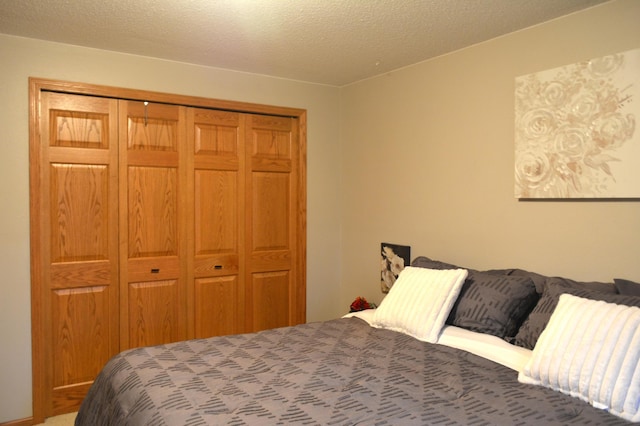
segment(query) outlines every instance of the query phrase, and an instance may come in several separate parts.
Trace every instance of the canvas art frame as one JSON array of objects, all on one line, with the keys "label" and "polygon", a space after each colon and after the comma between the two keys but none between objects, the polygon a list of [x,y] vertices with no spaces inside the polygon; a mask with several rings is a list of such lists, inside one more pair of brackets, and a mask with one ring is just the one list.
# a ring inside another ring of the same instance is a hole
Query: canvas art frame
[{"label": "canvas art frame", "polygon": [[409,266],[411,261],[411,247],[409,246],[382,242],[381,245],[381,291],[384,293],[388,293],[398,277],[398,276],[405,266]]},{"label": "canvas art frame", "polygon": [[622,198],[640,198],[640,133],[636,127],[640,114],[640,48],[521,76],[515,79],[515,197],[521,199]]}]

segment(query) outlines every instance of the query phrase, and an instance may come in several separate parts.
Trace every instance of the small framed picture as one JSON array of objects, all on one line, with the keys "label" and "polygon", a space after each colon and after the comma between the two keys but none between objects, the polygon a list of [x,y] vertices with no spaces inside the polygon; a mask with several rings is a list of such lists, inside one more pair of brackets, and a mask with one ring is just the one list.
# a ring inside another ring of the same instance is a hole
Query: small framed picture
[{"label": "small framed picture", "polygon": [[410,253],[411,249],[409,246],[387,243],[381,243],[381,291],[387,294],[395,282],[398,276],[405,266],[410,265],[411,257]]}]

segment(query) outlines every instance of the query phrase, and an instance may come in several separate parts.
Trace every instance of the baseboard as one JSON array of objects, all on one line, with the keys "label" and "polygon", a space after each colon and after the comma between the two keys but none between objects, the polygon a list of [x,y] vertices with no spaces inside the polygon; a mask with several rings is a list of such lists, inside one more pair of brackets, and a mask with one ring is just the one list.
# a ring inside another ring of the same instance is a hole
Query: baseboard
[{"label": "baseboard", "polygon": [[15,420],[7,422],[0,423],[0,426],[32,426],[33,424],[33,417],[23,419],[19,420]]}]

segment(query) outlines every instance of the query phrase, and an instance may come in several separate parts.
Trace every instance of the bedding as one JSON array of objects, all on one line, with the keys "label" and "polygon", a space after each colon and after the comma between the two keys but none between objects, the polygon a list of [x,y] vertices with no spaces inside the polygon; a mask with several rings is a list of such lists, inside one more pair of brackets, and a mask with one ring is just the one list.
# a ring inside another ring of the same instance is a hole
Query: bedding
[{"label": "bedding", "polygon": [[405,333],[424,341],[435,342],[455,301],[468,274],[467,270],[462,269],[444,270],[438,270],[413,267],[406,267],[401,273],[387,296],[376,311],[371,325]]},{"label": "bedding", "polygon": [[[76,417],[76,425],[261,425],[265,424],[372,425],[601,425],[629,424],[624,418],[640,422],[637,360],[638,336],[632,338],[634,351],[628,359],[613,335],[623,335],[614,329],[592,331],[578,307],[567,314],[566,300],[574,297],[589,306],[587,317],[602,318],[600,307],[614,303],[636,305],[640,298],[619,294],[614,283],[581,283],[556,277],[547,277],[519,269],[477,271],[419,256],[402,273],[378,309],[351,313],[340,319],[262,331],[255,333],[193,340],[128,350],[111,359],[96,378]],[[576,392],[573,383],[559,382],[557,377],[571,377],[579,382],[586,377],[603,377],[597,367],[611,357],[616,365],[626,365],[618,376],[608,371],[602,387],[615,390],[615,405],[582,389]],[[593,359],[578,373],[562,364],[566,359]],[[595,334],[597,343],[608,335],[610,346],[589,343],[587,353],[581,345]],[[592,299],[603,300],[595,308],[591,308]],[[633,325],[624,332],[638,329]]]},{"label": "bedding", "polygon": [[449,315],[448,323],[477,332],[493,335],[503,338],[509,338],[514,336],[525,317],[531,310],[538,299],[534,284],[530,277],[522,276],[495,275],[481,272],[472,272],[464,283],[460,294]]},{"label": "bedding", "polygon": [[626,279],[614,278],[614,283],[617,289],[620,294],[627,295],[640,296],[640,284]]},{"label": "bedding", "polygon": [[573,397],[546,388],[518,383],[517,371],[460,349],[420,341],[400,332],[372,327],[359,318],[345,318],[253,333],[188,341],[127,351],[111,359],[93,384],[76,418],[76,425],[137,425],[284,424],[288,423],[334,425],[427,425],[431,424],[486,425],[508,424],[539,425],[568,425],[626,424],[626,422]]},{"label": "bedding", "polygon": [[570,294],[562,294],[555,310],[535,347],[531,358],[519,374],[519,381],[544,386],[578,398],[630,421],[640,422],[640,308],[577,297]]},{"label": "bedding", "polygon": [[540,336],[547,324],[558,303],[559,297],[563,294],[570,294],[581,297],[632,306],[640,306],[640,297],[609,292],[603,292],[601,288],[594,290],[587,286],[572,285],[568,285],[566,280],[559,280],[555,278],[550,278],[547,282],[544,293],[536,305],[520,328],[515,338],[515,344],[526,348],[533,349]]}]

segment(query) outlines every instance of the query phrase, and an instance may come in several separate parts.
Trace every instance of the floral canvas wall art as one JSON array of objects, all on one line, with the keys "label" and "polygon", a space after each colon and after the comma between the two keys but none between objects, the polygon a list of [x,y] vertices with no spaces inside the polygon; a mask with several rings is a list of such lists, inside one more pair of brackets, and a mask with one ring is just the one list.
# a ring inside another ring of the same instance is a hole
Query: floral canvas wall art
[{"label": "floral canvas wall art", "polygon": [[515,197],[524,198],[640,198],[640,135],[636,128],[640,113],[640,48],[519,77],[515,81]]},{"label": "floral canvas wall art", "polygon": [[381,291],[387,294],[395,282],[398,276],[403,269],[410,264],[410,246],[386,243],[381,243]]}]

